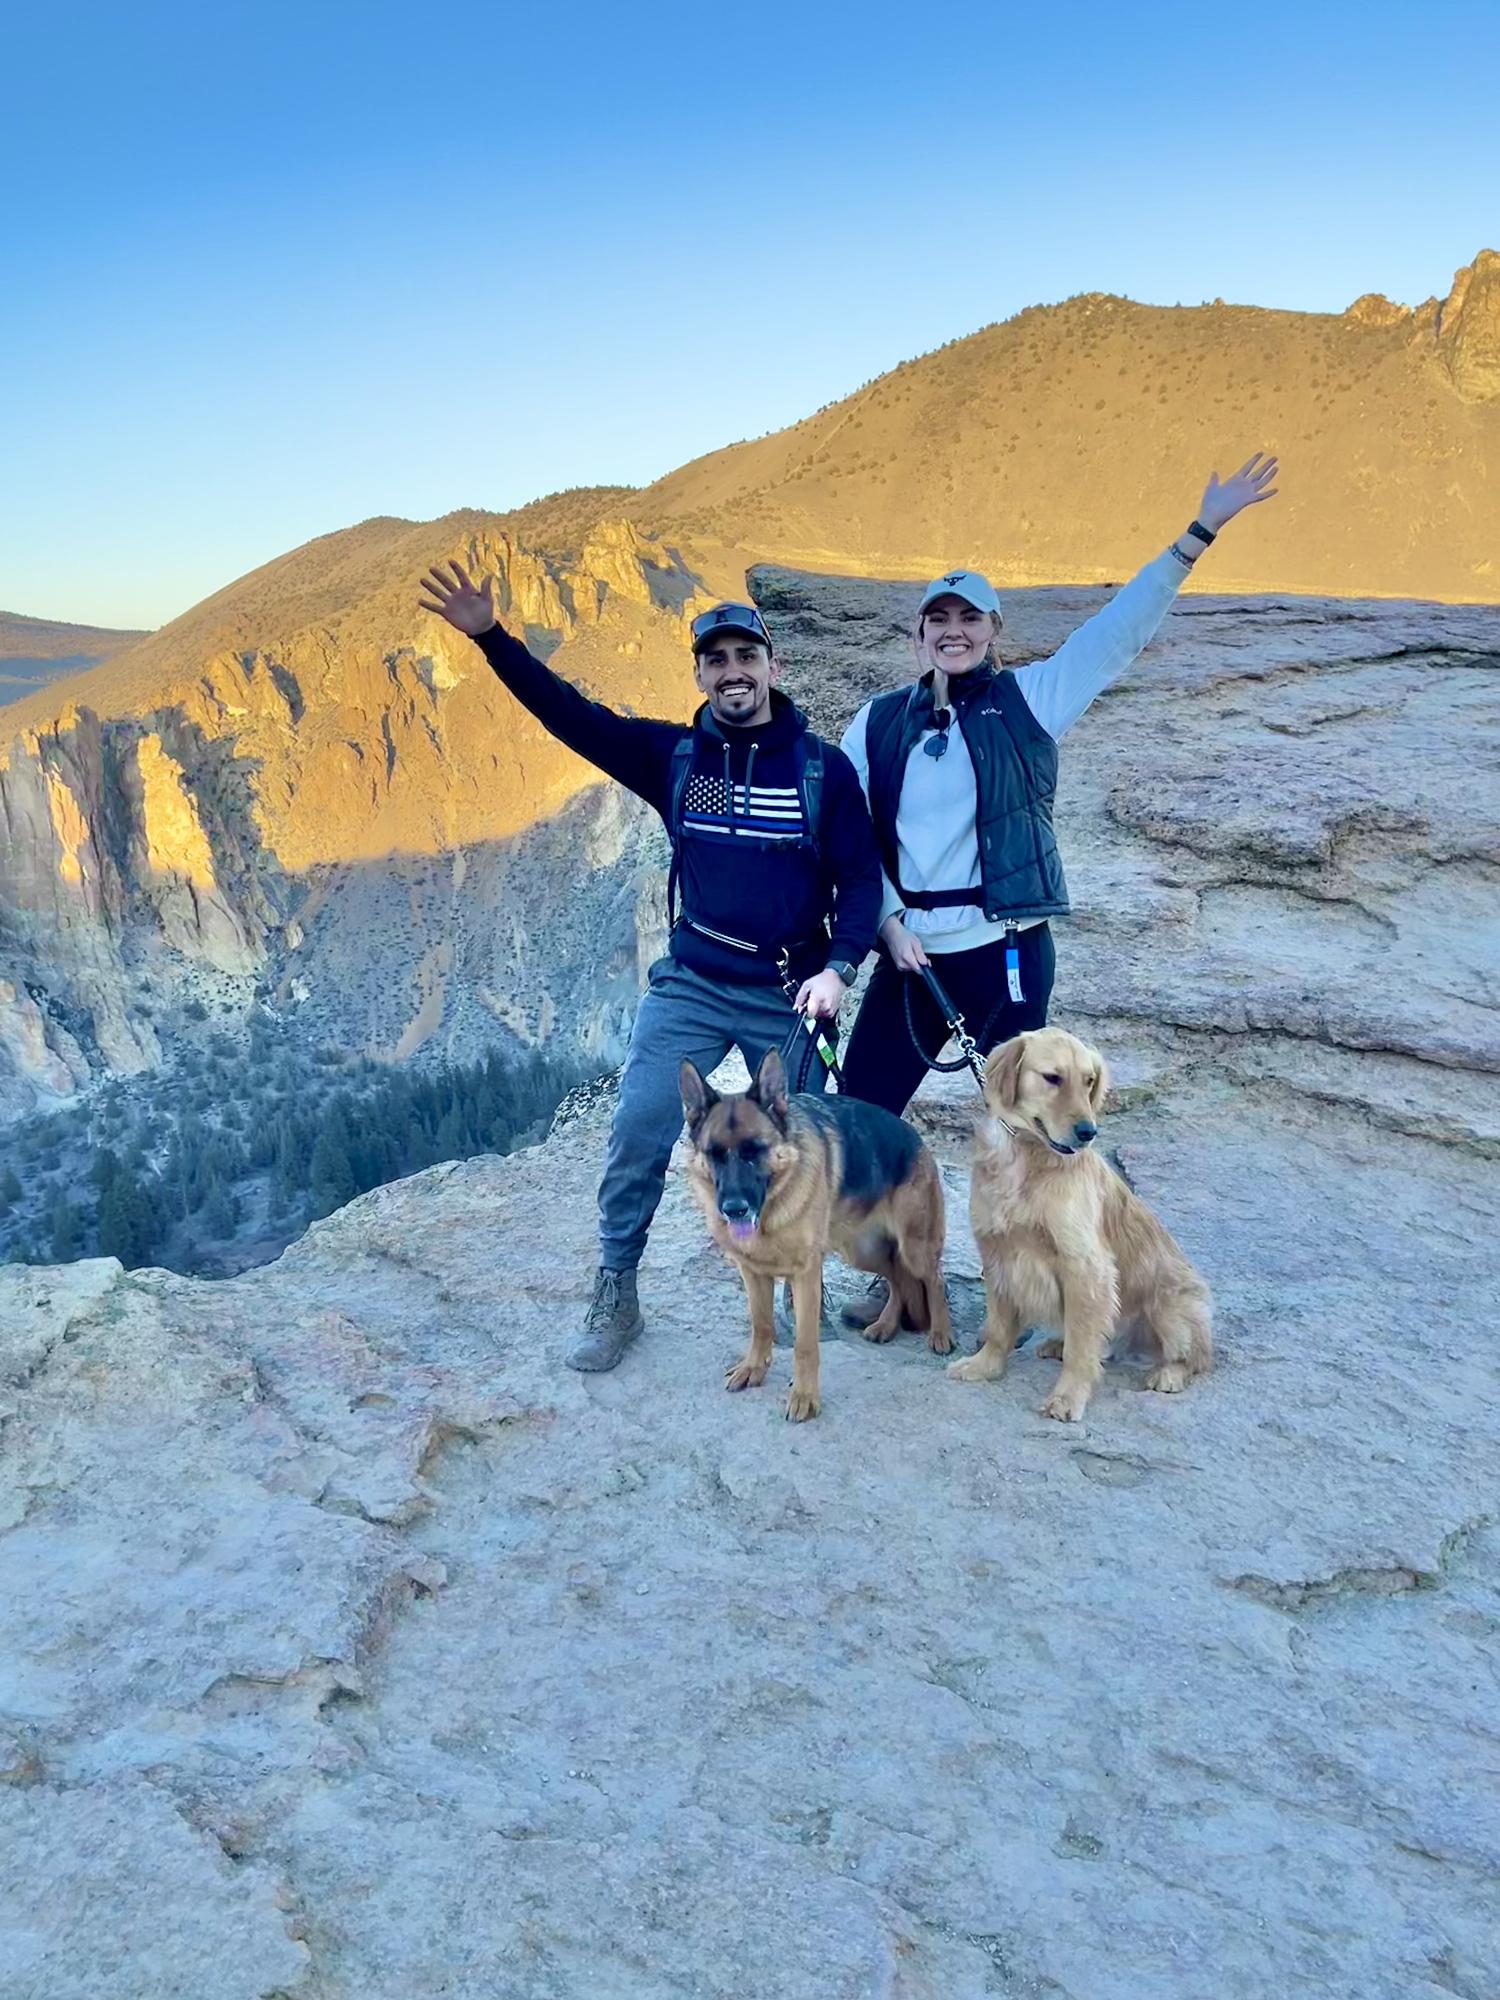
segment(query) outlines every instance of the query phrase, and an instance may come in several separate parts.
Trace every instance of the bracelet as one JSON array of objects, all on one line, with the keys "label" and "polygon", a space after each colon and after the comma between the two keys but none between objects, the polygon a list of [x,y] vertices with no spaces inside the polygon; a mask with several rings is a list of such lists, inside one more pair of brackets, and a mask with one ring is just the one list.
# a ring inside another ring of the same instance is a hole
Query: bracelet
[{"label": "bracelet", "polygon": [[1196,559],[1184,554],[1175,541],[1168,546],[1168,553],[1186,570],[1190,570],[1194,567]]},{"label": "bracelet", "polygon": [[1216,538],[1216,532],[1209,529],[1199,520],[1195,518],[1190,524],[1189,528],[1186,532],[1197,537],[1207,545],[1211,545]]}]

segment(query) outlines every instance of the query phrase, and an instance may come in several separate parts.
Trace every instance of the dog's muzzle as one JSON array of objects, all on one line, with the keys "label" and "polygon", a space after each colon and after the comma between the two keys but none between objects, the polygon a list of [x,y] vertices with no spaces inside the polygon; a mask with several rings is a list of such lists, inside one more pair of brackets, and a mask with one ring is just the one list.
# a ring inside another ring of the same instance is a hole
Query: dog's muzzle
[{"label": "dog's muzzle", "polygon": [[731,1200],[720,1204],[719,1212],[735,1241],[745,1241],[754,1236],[758,1228],[759,1216],[749,1203]]},{"label": "dog's muzzle", "polygon": [[1071,1156],[1091,1145],[1097,1135],[1098,1127],[1081,1121],[1073,1126],[1072,1143],[1059,1140],[1050,1133],[1041,1118],[1037,1117],[1033,1121],[1037,1130],[1054,1152],[1064,1156]]}]

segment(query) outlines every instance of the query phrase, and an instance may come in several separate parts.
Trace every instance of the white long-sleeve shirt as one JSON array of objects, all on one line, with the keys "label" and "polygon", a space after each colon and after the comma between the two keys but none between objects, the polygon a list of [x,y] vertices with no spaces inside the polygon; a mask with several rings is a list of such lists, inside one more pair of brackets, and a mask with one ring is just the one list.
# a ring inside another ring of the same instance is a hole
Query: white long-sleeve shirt
[{"label": "white long-sleeve shirt", "polygon": [[[960,728],[951,727],[945,756],[927,757],[922,746],[936,729],[925,728],[908,757],[900,794],[896,828],[900,880],[911,890],[949,889],[973,884],[974,904],[933,910],[906,909],[899,891],[886,876],[879,921],[898,913],[927,949],[948,952],[974,949],[1000,937],[1004,925],[984,919],[981,903],[976,784],[972,762]],[[1010,672],[1038,725],[1058,740],[1149,643],[1174,602],[1187,571],[1166,551],[1143,569],[1051,656]],[[855,766],[868,799],[869,781],[866,735],[870,704],[864,705],[849,724],[840,745]]]}]

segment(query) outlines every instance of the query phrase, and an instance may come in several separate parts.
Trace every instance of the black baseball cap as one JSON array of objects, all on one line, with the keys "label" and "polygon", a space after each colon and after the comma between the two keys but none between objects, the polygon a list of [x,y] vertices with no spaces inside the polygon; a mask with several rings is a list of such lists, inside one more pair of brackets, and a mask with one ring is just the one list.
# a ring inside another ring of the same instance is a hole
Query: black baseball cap
[{"label": "black baseball cap", "polygon": [[725,602],[696,617],[691,625],[692,649],[695,656],[712,640],[729,633],[737,633],[753,638],[769,651],[774,650],[769,633],[758,610],[752,606],[735,602]]}]

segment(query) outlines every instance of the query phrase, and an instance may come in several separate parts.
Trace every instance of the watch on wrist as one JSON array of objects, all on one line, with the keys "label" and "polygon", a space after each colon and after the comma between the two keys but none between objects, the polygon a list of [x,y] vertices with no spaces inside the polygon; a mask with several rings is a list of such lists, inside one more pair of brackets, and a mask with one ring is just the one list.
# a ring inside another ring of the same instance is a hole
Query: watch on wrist
[{"label": "watch on wrist", "polygon": [[1190,524],[1187,533],[1201,540],[1207,545],[1211,545],[1216,538],[1216,531],[1209,529],[1199,520],[1195,518]]},{"label": "watch on wrist", "polygon": [[857,974],[857,967],[848,961],[830,961],[826,969],[835,973],[839,977],[846,987],[853,987]]}]

